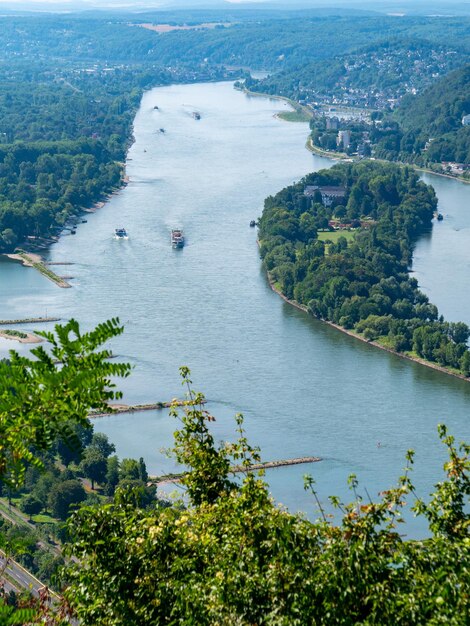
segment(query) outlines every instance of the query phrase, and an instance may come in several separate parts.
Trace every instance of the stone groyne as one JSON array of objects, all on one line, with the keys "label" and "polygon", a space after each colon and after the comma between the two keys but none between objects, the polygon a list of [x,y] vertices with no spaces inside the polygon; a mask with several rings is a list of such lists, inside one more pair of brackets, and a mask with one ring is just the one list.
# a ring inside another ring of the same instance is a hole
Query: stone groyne
[{"label": "stone groyne", "polygon": [[167,402],[159,402],[144,404],[131,405],[121,404],[109,405],[111,410],[110,412],[93,412],[89,414],[89,418],[95,418],[107,416],[115,414],[138,412],[152,410],[160,410],[174,406],[185,406],[189,401],[177,400],[178,399]]},{"label": "stone groyne", "polygon": [[[284,459],[276,461],[270,461],[257,463],[247,466],[237,465],[230,468],[230,473],[239,473],[264,470],[301,464],[308,464],[322,461],[320,457],[307,456],[303,457],[288,459]],[[157,477],[153,476],[149,476],[149,482],[160,486],[180,482],[184,474],[174,474]]]},{"label": "stone groyne", "polygon": [[0,320],[0,326],[9,325],[25,324],[38,323],[55,322],[60,321],[61,318],[51,317],[30,317],[32,318],[27,318],[11,320]]}]

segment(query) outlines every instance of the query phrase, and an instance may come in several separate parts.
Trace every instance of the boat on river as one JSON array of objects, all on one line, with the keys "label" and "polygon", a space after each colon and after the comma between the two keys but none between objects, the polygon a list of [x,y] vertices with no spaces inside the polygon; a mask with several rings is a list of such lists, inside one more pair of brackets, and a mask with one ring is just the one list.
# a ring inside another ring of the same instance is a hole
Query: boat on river
[{"label": "boat on river", "polygon": [[193,118],[196,120],[200,120],[201,118],[201,114],[198,112],[196,111],[192,113]]},{"label": "boat on river", "polygon": [[173,229],[171,232],[171,243],[173,248],[183,248],[184,246],[185,241],[183,233],[181,229]]},{"label": "boat on river", "polygon": [[115,231],[115,238],[118,239],[128,239],[128,235],[126,229],[124,228],[116,228]]}]

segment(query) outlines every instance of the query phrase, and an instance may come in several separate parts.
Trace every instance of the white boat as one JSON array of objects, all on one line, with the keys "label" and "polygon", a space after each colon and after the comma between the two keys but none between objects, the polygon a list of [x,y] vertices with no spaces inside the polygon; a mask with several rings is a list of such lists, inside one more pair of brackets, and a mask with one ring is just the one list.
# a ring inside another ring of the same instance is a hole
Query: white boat
[{"label": "white boat", "polygon": [[124,228],[116,228],[115,231],[115,238],[118,239],[128,239],[128,235],[126,229]]},{"label": "white boat", "polygon": [[185,241],[183,233],[184,232],[180,229],[173,229],[171,232],[171,243],[173,248],[182,248],[184,245]]}]

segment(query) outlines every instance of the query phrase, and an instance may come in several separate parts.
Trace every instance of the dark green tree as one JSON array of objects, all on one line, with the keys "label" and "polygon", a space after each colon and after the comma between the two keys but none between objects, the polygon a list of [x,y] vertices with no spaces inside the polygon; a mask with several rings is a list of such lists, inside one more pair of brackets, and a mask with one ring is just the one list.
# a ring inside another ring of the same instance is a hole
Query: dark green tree
[{"label": "dark green tree", "polygon": [[100,484],[104,483],[106,478],[107,466],[106,458],[99,449],[91,445],[85,452],[79,467],[79,471],[87,478],[92,481],[91,482],[92,489],[94,490],[96,482]]},{"label": "dark green tree", "polygon": [[56,484],[53,488],[49,497],[49,503],[53,516],[58,518],[61,520],[66,520],[69,515],[71,508],[79,504],[84,501],[86,497],[86,493],[80,481],[76,480],[69,480]]}]

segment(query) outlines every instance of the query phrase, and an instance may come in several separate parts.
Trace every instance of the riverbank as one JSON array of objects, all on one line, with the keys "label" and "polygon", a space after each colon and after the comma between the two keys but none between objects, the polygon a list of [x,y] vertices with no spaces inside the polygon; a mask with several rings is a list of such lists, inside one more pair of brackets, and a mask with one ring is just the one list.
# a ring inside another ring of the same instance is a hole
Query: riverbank
[{"label": "riverbank", "polygon": [[71,285],[65,279],[65,278],[58,275],[47,267],[42,257],[38,254],[20,250],[15,253],[9,254],[5,254],[5,256],[13,260],[21,262],[25,266],[34,268],[59,287],[64,288],[71,288]]},{"label": "riverbank", "polygon": [[352,160],[347,154],[343,153],[335,152],[324,150],[314,145],[312,141],[310,134],[305,145],[306,149],[313,153],[317,154],[319,156],[329,158],[333,160],[339,161]]},{"label": "riverbank", "polygon": [[30,332],[16,331],[0,329],[0,338],[2,338],[17,341],[20,343],[28,344],[31,343],[39,343],[43,341],[43,339]]},{"label": "riverbank", "polygon": [[[359,158],[346,155],[348,154],[324,150],[313,144],[311,136],[309,135],[305,146],[307,150],[319,156],[328,158],[332,160],[343,162],[348,161],[355,161]],[[459,176],[455,176],[441,172],[438,172],[431,169],[404,162],[389,161],[385,159],[374,159],[374,160],[386,163],[395,163],[402,166],[411,167],[413,170],[446,178],[466,184],[470,184],[470,180]]]},{"label": "riverbank", "polygon": [[[285,113],[280,111],[273,116],[284,121],[295,122],[300,122],[307,123],[314,115],[310,109],[289,98],[277,95],[273,95],[265,93],[260,93],[251,91],[245,88],[241,89],[236,87],[236,89],[250,96],[268,98],[283,101],[290,105],[294,111]],[[297,116],[295,117],[287,117],[289,116]]]},{"label": "riverbank", "polygon": [[[392,354],[399,357],[453,377],[458,378],[470,383],[470,378],[439,365],[408,353],[399,352],[376,341],[370,340],[351,330],[343,327],[330,321],[319,318],[315,318],[327,325],[349,336],[362,342]],[[306,306],[288,298],[279,290],[268,271],[267,276],[269,284],[272,290],[282,298],[285,302],[294,307],[311,316],[311,314]]]}]

